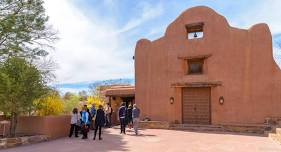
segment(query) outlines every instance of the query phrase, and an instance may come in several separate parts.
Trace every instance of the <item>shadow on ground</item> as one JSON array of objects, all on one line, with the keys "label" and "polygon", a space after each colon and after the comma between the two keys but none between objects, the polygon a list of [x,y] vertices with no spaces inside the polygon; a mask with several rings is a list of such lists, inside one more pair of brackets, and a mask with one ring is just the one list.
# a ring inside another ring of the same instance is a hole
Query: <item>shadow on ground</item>
[{"label": "shadow on ground", "polygon": [[121,151],[128,151],[128,150],[126,146],[127,141],[123,140],[123,136],[109,131],[106,129],[103,130],[103,134],[102,136],[103,140],[93,140],[93,137],[94,131],[90,131],[88,139],[84,140],[81,139],[81,134],[79,138],[65,138],[54,140],[47,142],[37,144],[22,146],[19,147],[2,150],[1,152],[80,152],[93,151],[100,152]]}]

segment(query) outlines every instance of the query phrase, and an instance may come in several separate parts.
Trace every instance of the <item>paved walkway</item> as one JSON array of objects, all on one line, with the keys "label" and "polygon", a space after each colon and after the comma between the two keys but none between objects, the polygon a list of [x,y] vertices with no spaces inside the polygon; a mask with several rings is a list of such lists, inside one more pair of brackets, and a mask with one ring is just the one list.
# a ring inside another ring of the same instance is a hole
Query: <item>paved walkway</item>
[{"label": "paved walkway", "polygon": [[133,132],[128,132],[127,135],[120,135],[118,129],[105,129],[102,142],[98,140],[94,141],[92,139],[92,131],[90,134],[91,139],[85,140],[70,138],[64,138],[48,142],[14,148],[1,151],[2,152],[110,152],[121,151],[144,152],[281,152],[281,146],[271,140],[267,137],[252,136],[246,135],[240,135],[208,133],[203,133],[183,131],[159,130],[154,129],[142,130],[140,136],[133,135]]}]

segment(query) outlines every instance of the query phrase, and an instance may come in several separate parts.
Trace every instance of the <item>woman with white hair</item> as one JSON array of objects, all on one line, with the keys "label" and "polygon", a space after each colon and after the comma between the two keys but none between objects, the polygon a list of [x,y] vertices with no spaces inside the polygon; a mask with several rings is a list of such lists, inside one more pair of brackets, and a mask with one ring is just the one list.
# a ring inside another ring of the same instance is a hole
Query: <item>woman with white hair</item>
[{"label": "woman with white hair", "polygon": [[133,127],[136,135],[138,135],[138,130],[140,118],[139,119],[140,114],[140,110],[135,103],[133,106],[132,114],[133,122]]}]

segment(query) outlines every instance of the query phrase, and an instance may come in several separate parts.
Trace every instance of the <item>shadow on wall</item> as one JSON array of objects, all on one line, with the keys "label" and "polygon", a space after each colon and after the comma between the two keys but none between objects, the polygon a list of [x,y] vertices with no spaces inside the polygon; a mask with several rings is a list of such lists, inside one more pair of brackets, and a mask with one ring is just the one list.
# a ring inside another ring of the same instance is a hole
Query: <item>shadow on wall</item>
[{"label": "shadow on wall", "polygon": [[[103,132],[102,136],[103,140],[92,140],[93,138],[94,133],[92,130],[89,134],[89,139],[85,140],[81,140],[81,134],[79,138],[66,138],[54,140],[47,142],[36,144],[19,147],[8,149],[1,151],[2,152],[55,152],[91,152],[93,151],[98,152],[102,152],[123,151],[129,151],[126,145],[127,142],[123,140],[123,139],[122,135],[110,133],[106,128]],[[115,129],[114,128],[114,132],[119,133],[119,130]]]}]

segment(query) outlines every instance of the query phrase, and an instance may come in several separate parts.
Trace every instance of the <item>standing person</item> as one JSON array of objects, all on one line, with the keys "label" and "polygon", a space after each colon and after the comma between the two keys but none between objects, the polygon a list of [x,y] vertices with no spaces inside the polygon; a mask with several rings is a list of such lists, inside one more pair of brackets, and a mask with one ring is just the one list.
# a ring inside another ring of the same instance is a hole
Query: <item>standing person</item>
[{"label": "standing person", "polygon": [[124,133],[125,135],[126,133],[125,134],[126,122],[126,111],[127,111],[124,101],[121,105],[121,106],[118,111],[118,114],[120,123],[120,127],[121,131],[120,134]]},{"label": "standing person", "polygon": [[79,124],[80,116],[78,113],[78,109],[76,108],[74,108],[71,114],[71,125],[69,135],[69,137],[72,137],[73,131],[75,132],[75,137],[79,137],[78,134],[79,125],[78,127]]},{"label": "standing person", "polygon": [[106,127],[111,127],[111,119],[112,109],[109,103],[107,103],[105,107],[105,111],[106,121]]},{"label": "standing person", "polygon": [[93,103],[90,109],[91,121],[91,129],[94,129],[94,121],[96,113],[95,103],[94,105]]},{"label": "standing person", "polygon": [[86,139],[88,138],[88,134],[89,128],[88,129],[89,119],[89,112],[88,114],[87,109],[84,105],[82,112],[81,113],[81,123],[83,136],[82,139]]},{"label": "standing person", "polygon": [[109,105],[110,111],[108,119],[109,121],[109,127],[113,126],[112,125],[112,117],[113,109],[109,103]]},{"label": "standing person", "polygon": [[132,106],[131,103],[128,107],[127,111],[126,120],[129,128],[131,129],[133,123],[132,112]]},{"label": "standing person", "polygon": [[138,135],[138,130],[140,118],[139,119],[140,114],[140,110],[135,103],[133,106],[132,114],[133,122],[133,127],[136,135]]},{"label": "standing person", "polygon": [[102,140],[101,136],[101,132],[103,125],[104,127],[105,121],[105,113],[103,109],[103,106],[101,105],[100,104],[96,114],[95,125],[95,129],[94,136],[93,140],[95,140],[97,131],[99,130],[99,140]]},{"label": "standing person", "polygon": [[91,117],[94,117],[96,113],[96,110],[94,102],[91,106],[90,111]]},{"label": "standing person", "polygon": [[92,117],[89,109],[87,107],[87,111],[89,118],[88,116],[88,120],[89,120],[87,125],[88,125],[89,128],[92,120]]}]

